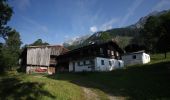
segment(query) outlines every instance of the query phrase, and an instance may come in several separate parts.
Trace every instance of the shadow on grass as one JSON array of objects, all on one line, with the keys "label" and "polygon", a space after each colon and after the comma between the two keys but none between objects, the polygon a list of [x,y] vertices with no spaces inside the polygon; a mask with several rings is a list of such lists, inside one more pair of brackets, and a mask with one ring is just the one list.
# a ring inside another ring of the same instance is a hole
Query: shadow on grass
[{"label": "shadow on grass", "polygon": [[42,89],[44,84],[35,82],[21,82],[19,79],[15,78],[5,78],[0,80],[0,100],[10,100],[8,99],[13,100],[36,100],[40,98],[38,97],[45,96],[52,98],[50,99],[55,99],[55,96],[54,96],[48,92]]},{"label": "shadow on grass", "polygon": [[58,74],[51,76],[47,76],[50,78],[58,80],[65,80],[78,85],[81,86],[85,87],[98,89],[108,94],[110,94],[114,96],[118,96],[127,97],[130,99],[137,100],[143,100],[147,99],[151,100],[160,99],[170,99],[170,62],[161,62],[161,63],[142,65],[135,66],[124,69],[119,70],[115,70],[111,72],[104,72],[84,73],[58,73]]}]

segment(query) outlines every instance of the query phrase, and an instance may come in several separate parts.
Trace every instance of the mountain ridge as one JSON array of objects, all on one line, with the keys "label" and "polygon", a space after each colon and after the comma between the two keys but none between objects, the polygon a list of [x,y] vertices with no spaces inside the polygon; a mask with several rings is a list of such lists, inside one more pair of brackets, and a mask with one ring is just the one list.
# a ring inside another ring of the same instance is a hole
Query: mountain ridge
[{"label": "mountain ridge", "polygon": [[[114,28],[109,30],[96,32],[90,36],[85,39],[81,40],[81,42],[78,42],[80,43],[74,45],[74,44],[68,46],[69,50],[70,49],[73,49],[87,45],[92,44],[90,43],[103,42],[113,39],[116,40],[121,47],[124,48],[129,42],[130,44],[131,39],[139,35],[140,34],[140,30],[145,27],[144,26],[144,25],[149,17],[154,16],[159,16],[170,11],[170,10],[164,10],[162,11],[154,11],[145,16],[140,18],[137,22],[131,25],[125,26],[127,27],[118,28]],[[69,48],[70,46],[73,48]],[[125,43],[126,42],[128,43]]]}]

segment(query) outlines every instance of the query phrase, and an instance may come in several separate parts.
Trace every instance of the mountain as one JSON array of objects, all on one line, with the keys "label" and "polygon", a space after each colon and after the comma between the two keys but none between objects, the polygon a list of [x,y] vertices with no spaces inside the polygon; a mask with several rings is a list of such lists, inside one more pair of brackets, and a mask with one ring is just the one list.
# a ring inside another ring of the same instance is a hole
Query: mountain
[{"label": "mountain", "polygon": [[[125,39],[127,42],[131,42],[129,41],[134,37],[138,36],[140,33],[141,28],[143,28],[145,23],[146,23],[147,19],[151,16],[159,16],[163,14],[168,12],[170,10],[166,10],[162,11],[159,11],[161,12],[155,11],[149,14],[148,15],[141,18],[134,24],[130,25],[126,27],[120,28],[115,28],[110,30],[98,32],[95,33],[86,40],[84,42],[85,44],[96,42],[104,41],[112,39],[118,40],[117,41],[121,47],[121,44],[123,48],[125,46],[123,45],[119,42],[124,40],[119,40],[115,38],[119,37],[120,38],[121,36],[121,39]],[[129,40],[127,39],[128,37],[129,39]],[[124,37],[126,38],[123,38]],[[105,39],[106,38],[108,39]]]},{"label": "mountain", "polygon": [[[151,13],[146,16],[140,18],[139,21],[138,21],[134,24],[121,28],[116,28],[104,31],[97,32],[88,37],[84,39],[78,39],[73,41],[72,45],[68,45],[72,47],[71,49],[72,49],[86,45],[87,45],[98,42],[104,42],[112,39],[116,40],[119,45],[123,48],[131,42],[131,38],[132,39],[140,34],[140,30],[144,27],[144,25],[149,17],[154,16],[159,16],[170,11],[170,10],[166,10],[162,11],[159,11],[161,12],[155,11]],[[79,41],[82,40],[81,42],[77,42],[75,41]]]},{"label": "mountain", "polygon": [[169,11],[170,11],[170,10],[164,10],[159,12],[157,11],[155,11],[151,13],[144,17],[141,17],[139,20],[139,21],[132,25],[126,27],[129,28],[143,28],[145,23],[146,23],[147,19],[151,16],[159,16],[163,14],[168,12]]},{"label": "mountain", "polygon": [[63,45],[65,47],[69,49],[73,49],[71,48],[75,49],[73,48],[75,47],[83,43],[84,43],[84,41],[88,39],[91,35],[89,34],[87,35],[86,35],[74,38],[64,42]]}]

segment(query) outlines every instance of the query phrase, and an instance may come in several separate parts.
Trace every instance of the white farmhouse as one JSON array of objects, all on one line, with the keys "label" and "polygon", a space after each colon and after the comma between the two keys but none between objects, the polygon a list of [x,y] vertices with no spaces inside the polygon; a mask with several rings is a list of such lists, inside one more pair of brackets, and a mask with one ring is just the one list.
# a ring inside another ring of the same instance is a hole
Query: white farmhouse
[{"label": "white farmhouse", "polygon": [[112,59],[99,57],[95,57],[95,58],[89,60],[85,59],[87,60],[84,60],[70,61],[69,65],[69,69],[70,73],[72,71],[78,72],[87,71],[111,71],[115,69],[122,68],[124,67],[124,64],[122,60]]},{"label": "white farmhouse", "polygon": [[74,72],[91,71],[111,71],[115,69],[124,67],[124,64],[122,60],[120,60],[122,53],[123,55],[123,50],[118,46],[116,42],[112,41],[108,41],[108,42],[101,43],[89,44],[91,45],[81,47],[70,51],[56,57],[56,59],[58,62],[56,68],[59,72],[60,70],[65,71]]},{"label": "white farmhouse", "polygon": [[123,55],[122,56],[122,60],[123,60],[125,65],[131,65],[140,64],[144,64],[150,62],[150,55],[145,53],[144,51],[137,51],[139,52],[127,53]]}]

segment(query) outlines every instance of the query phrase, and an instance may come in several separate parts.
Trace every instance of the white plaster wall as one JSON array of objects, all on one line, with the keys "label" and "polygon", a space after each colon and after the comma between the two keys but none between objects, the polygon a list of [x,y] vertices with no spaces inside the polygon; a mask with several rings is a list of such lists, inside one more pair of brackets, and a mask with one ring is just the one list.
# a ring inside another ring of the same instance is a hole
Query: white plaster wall
[{"label": "white plaster wall", "polygon": [[[106,58],[96,57],[95,62],[96,68],[95,66],[96,71],[109,71],[120,68],[124,67],[124,64],[122,60],[110,59]],[[104,60],[104,65],[101,64],[101,60]],[[111,61],[111,65],[110,66],[109,61]]]},{"label": "white plaster wall", "polygon": [[[85,60],[81,60],[79,61],[74,61],[75,63],[75,72],[89,71],[93,71],[92,70],[91,66],[93,65],[83,65],[79,66],[78,63],[78,62],[83,61]],[[69,64],[69,72],[73,71],[73,62],[72,60]]]},{"label": "white plaster wall", "polygon": [[[95,70],[98,71],[105,71],[110,69],[109,62],[108,63],[109,60],[105,58],[97,57],[95,59]],[[104,65],[101,64],[101,60],[104,60]]]},{"label": "white plaster wall", "polygon": [[[115,69],[122,68],[124,67],[124,62],[121,60],[112,59],[106,58],[105,58],[98,57],[94,58],[94,65],[84,65],[80,66],[79,67],[78,62],[83,61],[85,60],[73,61],[72,60],[69,64],[69,72],[73,71],[73,62],[75,62],[75,72],[90,71],[92,71],[92,66],[95,66],[94,71],[111,71]],[[101,64],[101,60],[104,60],[104,65]],[[111,61],[111,65],[110,66],[109,61]]]},{"label": "white plaster wall", "polygon": [[[150,62],[150,56],[148,54],[144,53],[137,53],[139,54],[134,54],[124,55],[122,56],[122,60],[123,60],[125,65],[131,65],[138,64],[142,64]],[[133,59],[133,55],[136,55],[136,59]]]},{"label": "white plaster wall", "polygon": [[[142,58],[142,54],[131,54],[127,55],[123,55],[122,58],[123,62],[124,60],[125,65],[131,65],[138,64],[142,64],[143,62]],[[133,56],[136,55],[136,59],[133,59]]]},{"label": "white plaster wall", "polygon": [[73,62],[69,62],[69,72],[73,71]]},{"label": "white plaster wall", "polygon": [[145,53],[143,53],[143,58],[142,56],[143,62],[143,64],[151,62],[150,61],[150,55],[149,55]]}]

